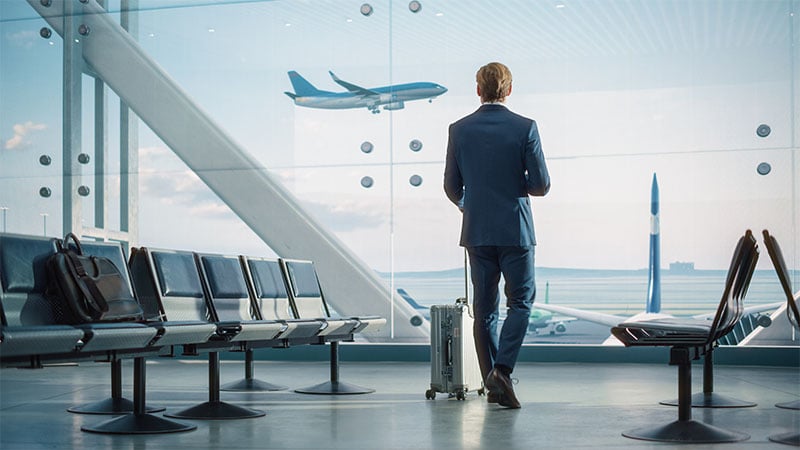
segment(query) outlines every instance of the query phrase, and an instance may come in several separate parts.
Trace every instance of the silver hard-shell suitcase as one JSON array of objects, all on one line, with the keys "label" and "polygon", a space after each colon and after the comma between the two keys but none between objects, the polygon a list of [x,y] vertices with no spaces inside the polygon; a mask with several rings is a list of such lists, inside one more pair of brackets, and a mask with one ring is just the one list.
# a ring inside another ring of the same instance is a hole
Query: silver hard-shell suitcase
[{"label": "silver hard-shell suitcase", "polygon": [[437,393],[446,393],[460,400],[464,400],[468,391],[477,391],[480,396],[484,391],[473,338],[473,320],[470,308],[465,299],[459,298],[454,305],[431,305],[431,380],[430,389],[426,391],[426,399],[434,399]]}]

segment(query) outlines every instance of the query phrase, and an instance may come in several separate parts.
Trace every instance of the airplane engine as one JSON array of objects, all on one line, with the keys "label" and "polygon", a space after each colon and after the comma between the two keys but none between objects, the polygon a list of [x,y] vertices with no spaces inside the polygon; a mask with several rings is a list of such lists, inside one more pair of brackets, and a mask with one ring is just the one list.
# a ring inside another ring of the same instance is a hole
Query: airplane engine
[{"label": "airplane engine", "polygon": [[396,102],[392,102],[384,106],[385,111],[386,110],[396,110],[403,109],[404,107],[404,102],[402,101],[398,101]]},{"label": "airplane engine", "polygon": [[566,331],[566,327],[564,323],[563,322],[559,322],[561,323],[556,324],[555,329],[556,332],[561,333],[567,332]]},{"label": "airplane engine", "polygon": [[770,317],[766,315],[759,315],[756,320],[758,325],[765,328],[770,326],[772,323],[772,321]]}]

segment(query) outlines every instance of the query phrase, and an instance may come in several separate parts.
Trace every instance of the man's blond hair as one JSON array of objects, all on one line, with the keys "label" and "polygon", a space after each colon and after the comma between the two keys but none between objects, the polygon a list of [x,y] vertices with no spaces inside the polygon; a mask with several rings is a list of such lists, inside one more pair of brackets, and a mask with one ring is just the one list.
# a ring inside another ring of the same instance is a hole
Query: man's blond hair
[{"label": "man's blond hair", "polygon": [[482,102],[493,102],[504,101],[509,92],[512,82],[512,75],[508,67],[501,63],[497,62],[490,62],[479,69],[476,75],[476,79],[480,92]]}]

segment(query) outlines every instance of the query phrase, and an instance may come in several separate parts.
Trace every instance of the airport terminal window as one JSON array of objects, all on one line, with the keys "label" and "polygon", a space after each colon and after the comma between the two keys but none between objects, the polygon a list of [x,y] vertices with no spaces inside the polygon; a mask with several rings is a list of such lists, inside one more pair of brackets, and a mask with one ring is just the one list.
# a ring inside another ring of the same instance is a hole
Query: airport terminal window
[{"label": "airport terminal window", "polygon": [[[537,237],[537,302],[626,316],[643,311],[648,293],[653,176],[658,184],[662,312],[685,316],[714,311],[734,244],[744,230],[768,228],[780,240],[797,284],[800,261],[798,139],[800,4],[795,0],[721,2],[653,1],[507,1],[501,10],[484,1],[292,1],[108,0],[103,3],[117,22],[128,5],[133,6],[139,45],[222,129],[298,199],[299,205],[384,281],[387,299],[393,290],[423,306],[451,302],[464,295],[463,250],[457,245],[461,213],[443,196],[442,181],[448,124],[479,107],[474,78],[477,68],[493,59],[506,63],[515,75],[509,108],[537,120],[552,179],[551,194],[532,200]],[[62,40],[26,1],[2,1],[0,11],[0,231],[57,236],[62,235]],[[137,128],[138,154],[138,243],[149,246],[268,257],[276,254],[145,122]],[[105,138],[109,149],[105,176],[108,201],[106,227],[120,226],[119,97],[107,86],[105,137],[95,136],[94,81],[88,69],[83,77],[82,149],[91,159],[81,166],[84,195],[80,196],[84,226],[95,226],[94,141]],[[608,335],[608,327],[536,309],[528,343],[602,343]],[[749,305],[783,300],[768,258],[762,258],[746,300]],[[405,322],[392,327],[385,340],[403,342]],[[248,192],[256,206],[263,192]]]}]

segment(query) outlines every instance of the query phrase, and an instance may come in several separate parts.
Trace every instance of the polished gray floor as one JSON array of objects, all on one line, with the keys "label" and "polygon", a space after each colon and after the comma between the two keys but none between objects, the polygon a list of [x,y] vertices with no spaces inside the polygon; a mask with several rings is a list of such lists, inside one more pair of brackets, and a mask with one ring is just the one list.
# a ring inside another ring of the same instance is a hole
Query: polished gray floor
[{"label": "polished gray floor", "polygon": [[[441,395],[431,402],[424,397],[430,378],[428,364],[391,362],[360,363],[343,362],[342,380],[377,389],[372,395],[320,396],[283,391],[263,393],[223,393],[221,400],[266,411],[266,417],[227,421],[184,421],[198,425],[195,431],[160,435],[114,436],[82,432],[79,427],[107,419],[103,416],[82,415],[65,412],[71,406],[109,396],[109,369],[107,364],[95,363],[49,367],[42,370],[0,369],[0,449],[80,448],[85,449],[231,449],[346,448],[351,449],[432,448],[621,448],[682,447],[628,439],[620,435],[626,429],[675,421],[678,409],[657,404],[676,395],[676,370],[668,365],[563,363],[521,364],[515,373],[520,382],[515,387],[524,406],[519,410],[507,410],[489,404],[472,392],[464,402]],[[800,399],[800,375],[796,368],[720,366],[716,370],[717,392],[758,403],[757,407],[738,409],[694,410],[694,418],[750,434],[752,438],[741,443],[697,446],[691,448],[791,448],[768,441],[768,436],[800,429],[800,411],[775,408],[774,403]],[[207,400],[207,367],[204,361],[156,358],[148,363],[148,404],[165,406],[168,413]],[[257,378],[298,388],[327,380],[328,364],[316,362],[257,362]],[[243,377],[242,362],[222,361],[222,383]],[[125,396],[130,398],[132,363],[124,364]],[[693,372],[696,390],[700,388],[701,370],[697,365]]]}]

